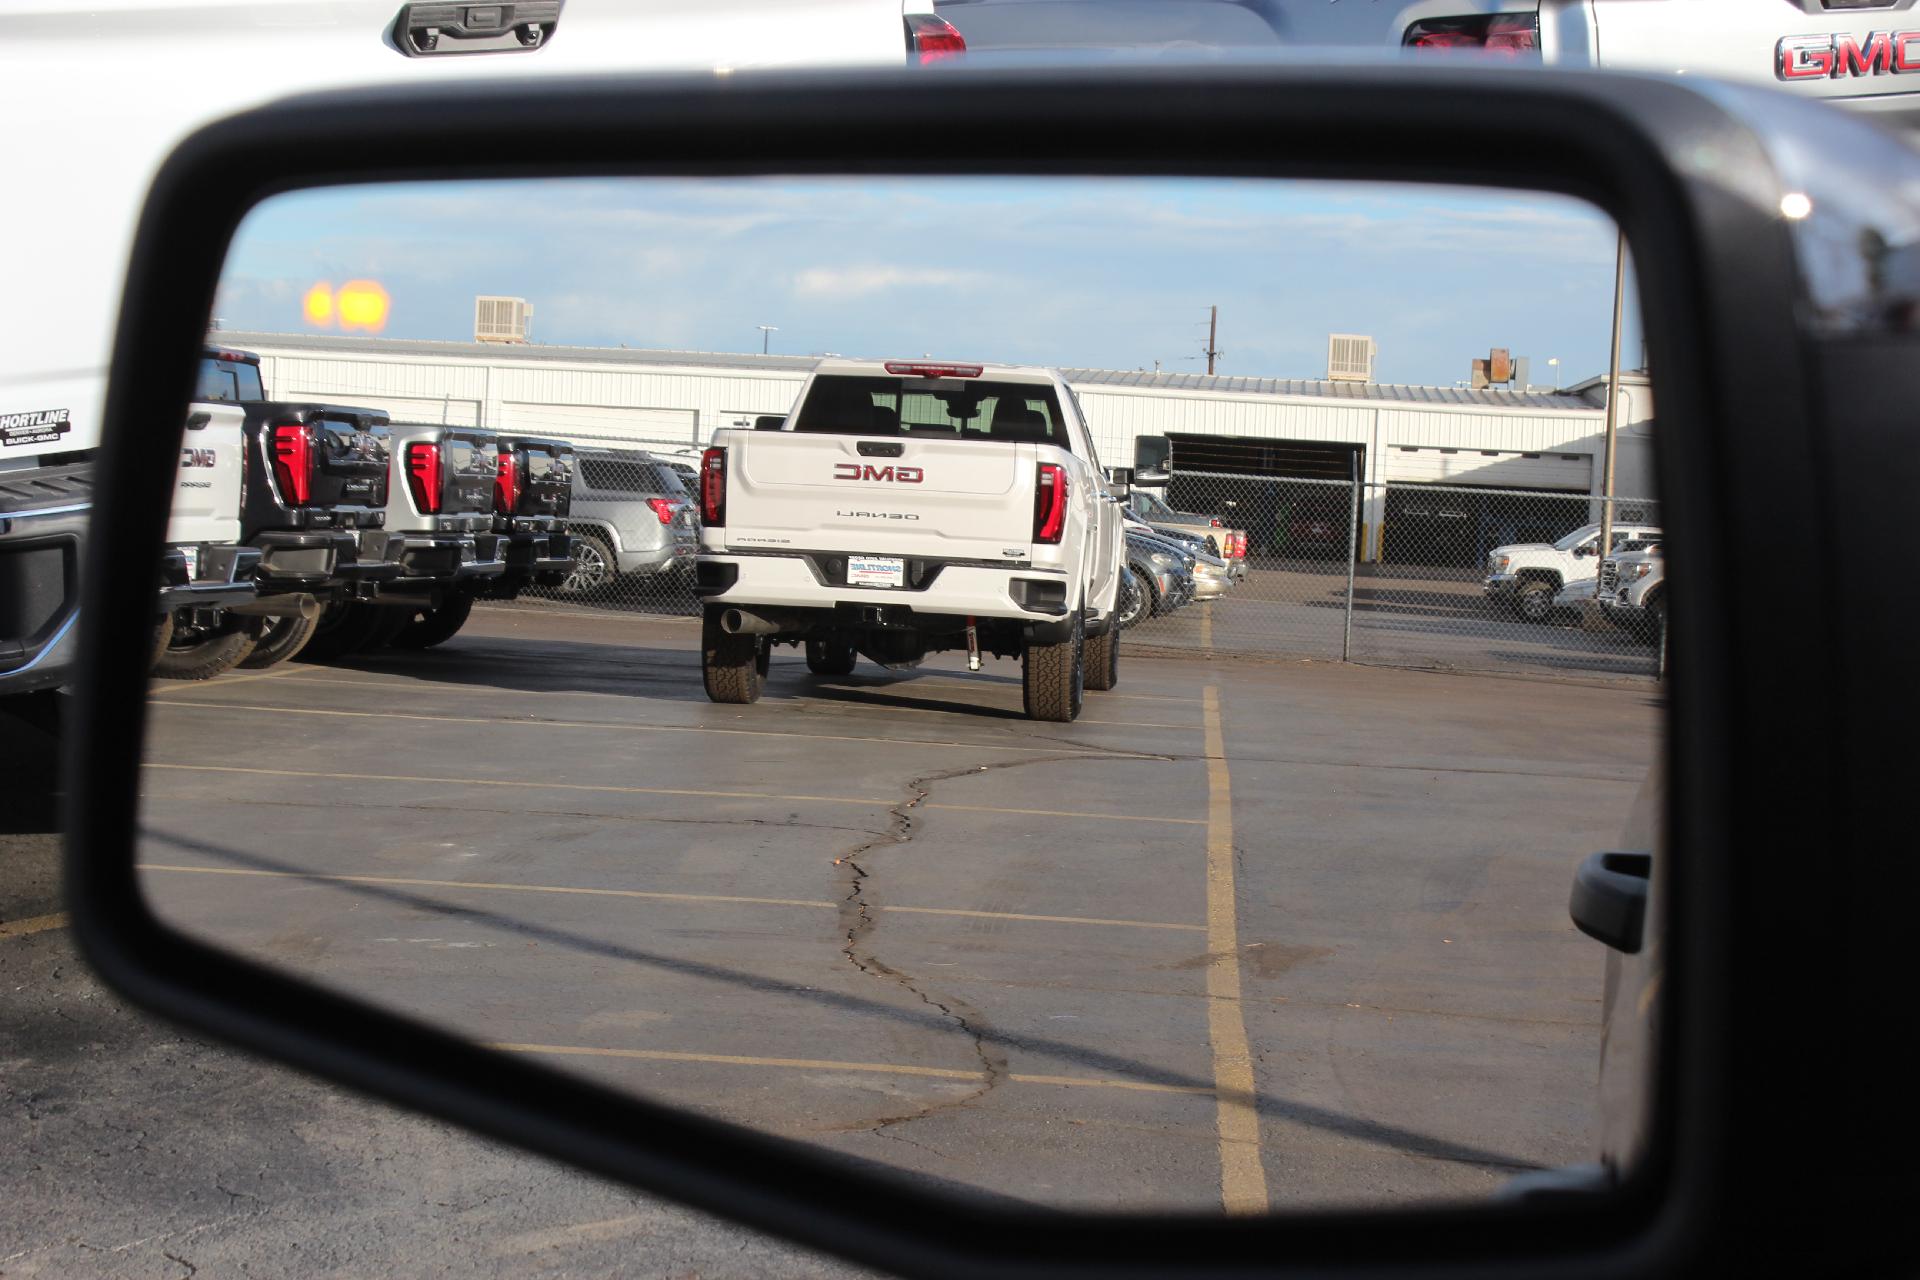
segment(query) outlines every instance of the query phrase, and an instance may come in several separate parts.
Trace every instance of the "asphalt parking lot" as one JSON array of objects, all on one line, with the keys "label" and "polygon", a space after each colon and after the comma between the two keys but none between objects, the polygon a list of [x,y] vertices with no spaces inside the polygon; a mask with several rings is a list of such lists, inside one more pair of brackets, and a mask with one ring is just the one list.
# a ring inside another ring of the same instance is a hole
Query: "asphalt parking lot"
[{"label": "asphalt parking lot", "polygon": [[752,707],[716,707],[701,694],[692,621],[495,609],[442,649],[157,687],[146,781],[146,884],[164,916],[224,944],[567,1069],[949,1184],[1053,1205],[1203,1208],[1397,1203],[1487,1194],[1513,1173],[1591,1155],[1602,955],[1566,921],[1566,892],[1578,858],[1613,839],[1654,744],[1654,691],[1310,664],[1136,658],[1072,726],[1025,722],[1013,664],[815,680],[790,649],[776,655],[767,698]]}]

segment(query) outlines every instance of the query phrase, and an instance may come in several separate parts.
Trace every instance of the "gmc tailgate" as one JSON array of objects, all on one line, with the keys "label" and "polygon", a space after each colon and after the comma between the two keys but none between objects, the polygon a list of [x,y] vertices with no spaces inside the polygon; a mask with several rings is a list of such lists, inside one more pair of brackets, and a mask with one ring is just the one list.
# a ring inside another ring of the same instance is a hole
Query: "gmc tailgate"
[{"label": "gmc tailgate", "polygon": [[728,430],[717,433],[714,442],[727,448],[726,526],[709,532],[710,540],[731,553],[758,551],[833,552],[935,560],[1019,564],[1030,559],[1034,533],[1036,483],[1042,455],[1062,452],[1051,445],[898,436],[883,440],[853,435]]}]

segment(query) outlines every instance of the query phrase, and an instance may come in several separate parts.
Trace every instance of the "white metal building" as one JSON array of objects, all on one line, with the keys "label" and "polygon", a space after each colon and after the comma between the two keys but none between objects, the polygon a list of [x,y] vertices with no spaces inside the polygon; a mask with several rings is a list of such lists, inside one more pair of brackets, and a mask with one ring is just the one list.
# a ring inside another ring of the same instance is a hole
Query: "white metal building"
[{"label": "white metal building", "polygon": [[[1107,465],[1128,464],[1138,435],[1170,435],[1181,441],[1274,442],[1265,465],[1272,474],[1334,474],[1287,470],[1285,460],[1349,455],[1369,487],[1362,524],[1377,531],[1383,516],[1384,486],[1434,483],[1569,493],[1602,493],[1605,378],[1597,378],[1560,392],[1422,387],[1356,382],[1067,369]],[[693,451],[722,426],[749,425],[757,415],[786,413],[814,362],[812,357],[345,338],[227,331],[217,341],[260,353],[267,386],[275,398],[315,398],[385,409],[397,420],[456,423],[561,436],[584,443]],[[1631,499],[1652,496],[1649,446],[1653,403],[1644,374],[1624,374],[1615,492]],[[1194,456],[1176,442],[1176,458]]]}]

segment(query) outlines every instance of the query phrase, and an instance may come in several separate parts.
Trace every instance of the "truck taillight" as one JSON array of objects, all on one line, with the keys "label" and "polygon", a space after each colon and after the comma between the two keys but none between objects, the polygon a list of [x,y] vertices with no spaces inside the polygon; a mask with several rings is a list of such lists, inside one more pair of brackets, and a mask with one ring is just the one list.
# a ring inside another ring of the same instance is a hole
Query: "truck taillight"
[{"label": "truck taillight", "polygon": [[1403,44],[1408,47],[1429,50],[1474,50],[1515,58],[1535,54],[1538,46],[1538,24],[1536,14],[1486,14],[1422,20],[1411,24],[1404,33]]},{"label": "truck taillight", "polygon": [[673,499],[654,497],[646,500],[647,504],[652,510],[662,525],[668,525],[672,523],[673,519],[681,505],[679,501]]},{"label": "truck taillight", "polygon": [[497,454],[497,468],[494,489],[494,503],[496,512],[510,515],[515,513],[519,499],[523,453],[513,449],[504,449]]},{"label": "truck taillight", "polygon": [[915,65],[925,65],[958,57],[966,51],[965,38],[946,19],[930,14],[910,14],[905,16],[906,36],[910,62]]},{"label": "truck taillight", "polygon": [[1225,548],[1228,558],[1244,558],[1247,553],[1248,540],[1245,531],[1227,531]]},{"label": "truck taillight", "polygon": [[311,498],[311,472],[313,457],[313,443],[306,423],[297,420],[274,425],[272,432],[272,469],[283,498],[290,505],[305,505]]},{"label": "truck taillight", "polygon": [[408,446],[406,459],[409,485],[416,506],[423,514],[434,514],[438,512],[441,504],[441,455],[438,443],[413,443]]},{"label": "truck taillight", "polygon": [[1039,465],[1035,499],[1034,542],[1044,544],[1057,544],[1062,541],[1067,519],[1068,478],[1065,469],[1059,465],[1043,463]]},{"label": "truck taillight", "polygon": [[725,447],[711,447],[703,452],[700,473],[700,506],[702,523],[708,527],[724,527],[726,510],[725,505],[727,470],[727,452]]}]

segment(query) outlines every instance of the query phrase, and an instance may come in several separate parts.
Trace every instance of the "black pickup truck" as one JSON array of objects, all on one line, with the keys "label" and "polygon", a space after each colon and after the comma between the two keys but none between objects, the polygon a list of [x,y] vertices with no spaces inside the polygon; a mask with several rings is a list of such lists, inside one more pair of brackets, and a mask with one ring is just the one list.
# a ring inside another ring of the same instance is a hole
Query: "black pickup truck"
[{"label": "black pickup truck", "polygon": [[[278,401],[267,398],[257,354],[210,347],[203,352],[197,402],[229,402],[244,412],[241,446],[245,468],[239,508],[240,544],[259,553],[251,571],[256,598],[227,611],[252,642],[237,655],[237,666],[267,668],[291,657],[310,642],[323,609],[342,602],[372,599],[382,583],[398,578],[402,567],[389,557],[386,537],[391,431],[385,411],[313,401]],[[203,678],[235,662],[208,663],[166,672]]]}]

